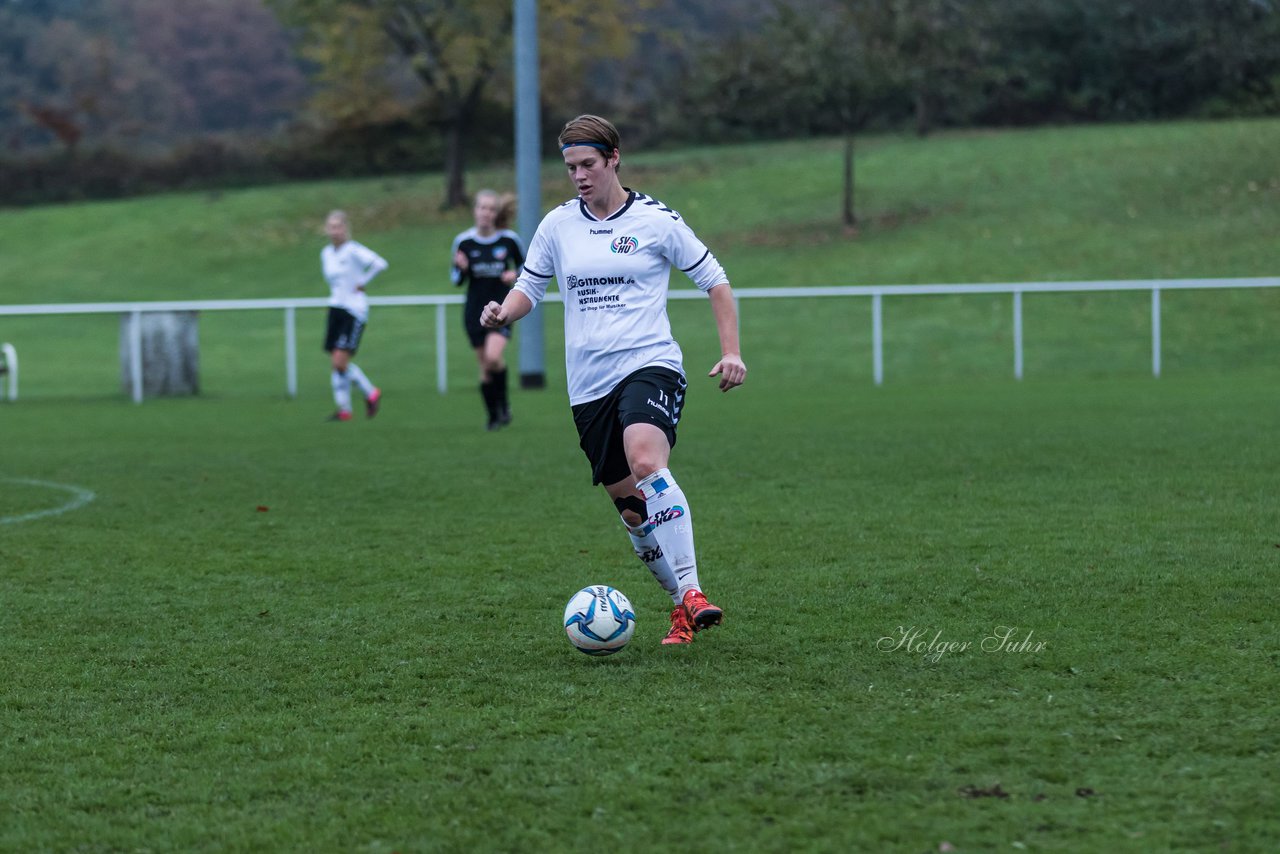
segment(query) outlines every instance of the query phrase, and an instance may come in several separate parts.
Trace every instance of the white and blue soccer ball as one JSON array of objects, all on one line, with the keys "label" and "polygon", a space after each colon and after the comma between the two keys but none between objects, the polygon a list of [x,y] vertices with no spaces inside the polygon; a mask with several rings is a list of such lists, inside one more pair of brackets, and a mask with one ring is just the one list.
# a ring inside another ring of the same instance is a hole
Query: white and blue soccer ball
[{"label": "white and blue soccer ball", "polygon": [[619,651],[629,642],[635,630],[635,616],[631,603],[622,592],[606,585],[592,585],[579,590],[569,601],[564,611],[564,627],[570,642],[583,653],[596,656],[610,655]]}]

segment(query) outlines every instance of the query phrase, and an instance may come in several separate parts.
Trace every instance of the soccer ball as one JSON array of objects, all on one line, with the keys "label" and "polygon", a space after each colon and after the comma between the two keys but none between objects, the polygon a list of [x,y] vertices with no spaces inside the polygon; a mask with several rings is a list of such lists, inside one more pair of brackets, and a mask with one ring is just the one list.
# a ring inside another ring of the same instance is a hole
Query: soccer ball
[{"label": "soccer ball", "polygon": [[635,626],[635,617],[631,603],[622,592],[606,585],[592,585],[579,591],[569,600],[564,613],[564,627],[570,642],[584,654],[602,656],[615,653],[622,649],[632,637]]}]

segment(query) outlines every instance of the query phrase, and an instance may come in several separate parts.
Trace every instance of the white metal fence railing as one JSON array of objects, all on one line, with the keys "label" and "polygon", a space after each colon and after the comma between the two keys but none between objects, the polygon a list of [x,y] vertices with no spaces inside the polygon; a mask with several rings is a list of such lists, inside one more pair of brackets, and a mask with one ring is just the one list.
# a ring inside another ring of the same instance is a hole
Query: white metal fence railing
[{"label": "white metal fence railing", "polygon": [[[965,284],[885,285],[734,289],[738,300],[791,298],[871,297],[872,361],[874,384],[883,384],[883,298],[898,296],[1012,294],[1013,370],[1015,378],[1023,377],[1023,293],[1052,293],[1149,291],[1151,295],[1151,355],[1153,376],[1161,376],[1161,292],[1175,290],[1280,288],[1280,277],[1249,278],[1139,280]],[[91,303],[34,305],[0,305],[0,317],[81,314],[133,314],[130,334],[132,400],[142,401],[140,315],[147,312],[283,310],[286,388],[290,397],[297,395],[297,357],[296,310],[300,308],[324,308],[328,304],[325,298],[268,299]],[[435,306],[437,387],[441,394],[446,391],[446,306],[465,303],[462,295],[408,295],[369,297],[370,306]],[[700,290],[671,290],[671,299],[706,299]],[[549,302],[562,301],[559,292],[546,295]]]}]

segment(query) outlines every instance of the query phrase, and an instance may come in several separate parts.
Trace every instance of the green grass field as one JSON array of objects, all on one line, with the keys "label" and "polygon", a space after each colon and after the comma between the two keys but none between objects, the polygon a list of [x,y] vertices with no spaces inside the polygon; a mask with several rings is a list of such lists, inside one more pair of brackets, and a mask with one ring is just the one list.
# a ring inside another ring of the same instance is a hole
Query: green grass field
[{"label": "green grass field", "polygon": [[[1280,834],[1275,697],[1280,691],[1276,577],[1280,562],[1277,294],[1166,293],[1164,377],[1150,377],[1148,303],[1142,294],[1026,297],[1027,379],[1012,380],[1007,296],[886,300],[886,385],[872,385],[867,300],[743,301],[747,386],[723,396],[702,376],[717,354],[705,303],[672,305],[692,387],[672,467],[691,499],[703,581],[727,620],[684,650],[659,647],[669,604],[634,556],[604,492],[591,486],[566,407],[556,309],[548,313],[548,390],[515,392],[515,425],[486,434],[470,356],[451,314],[449,394],[434,392],[433,317],[421,308],[377,311],[360,361],[388,395],[379,419],[331,425],[317,312],[301,312],[301,395],[286,400],[278,313],[201,316],[201,397],[129,403],[120,386],[115,317],[0,319],[0,334],[23,354],[22,400],[0,406],[0,851],[560,851],[588,846],[643,851],[699,846],[738,851],[1273,851]],[[681,209],[743,285],[1274,275],[1280,121],[874,139],[862,145],[867,224],[855,240],[834,229],[836,143],[795,143],[629,157],[636,184]],[[436,176],[0,212],[0,302],[318,295],[319,215],[337,203],[352,209],[358,236],[391,258],[383,293],[443,293],[448,240],[467,220],[436,212]],[[602,660],[575,653],[558,625],[565,600],[585,583],[614,583],[634,601],[639,629],[627,650]]]}]

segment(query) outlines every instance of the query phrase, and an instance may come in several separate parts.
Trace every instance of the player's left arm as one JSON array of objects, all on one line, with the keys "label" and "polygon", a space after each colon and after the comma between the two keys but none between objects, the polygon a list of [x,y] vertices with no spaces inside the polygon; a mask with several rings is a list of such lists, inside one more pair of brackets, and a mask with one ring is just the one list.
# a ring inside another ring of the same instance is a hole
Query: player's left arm
[{"label": "player's left arm", "polygon": [[358,248],[363,251],[359,252],[358,256],[362,268],[357,288],[362,291],[378,274],[387,269],[388,263],[381,255],[362,245]]},{"label": "player's left arm", "polygon": [[708,373],[709,377],[720,376],[719,389],[724,392],[743,384],[747,370],[740,354],[738,319],[737,309],[731,286],[726,281],[712,287],[708,292],[721,346],[722,357]]},{"label": "player's left arm", "polygon": [[509,287],[515,284],[524,262],[524,252],[523,247],[517,235],[513,232],[509,235],[510,251],[508,257],[511,267],[503,271],[500,277],[502,283]]},{"label": "player's left arm", "polygon": [[741,357],[740,350],[737,306],[727,275],[717,259],[680,217],[676,214],[668,225],[666,240],[666,257],[691,279],[695,285],[709,296],[721,346],[721,358],[708,373],[709,377],[720,376],[719,388],[724,392],[741,385],[745,379],[747,369]]}]

